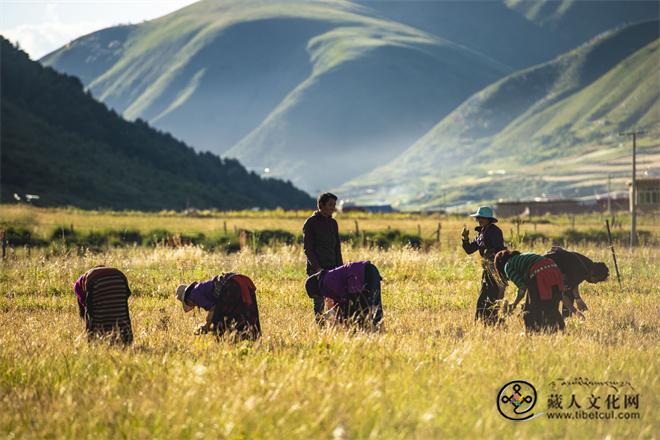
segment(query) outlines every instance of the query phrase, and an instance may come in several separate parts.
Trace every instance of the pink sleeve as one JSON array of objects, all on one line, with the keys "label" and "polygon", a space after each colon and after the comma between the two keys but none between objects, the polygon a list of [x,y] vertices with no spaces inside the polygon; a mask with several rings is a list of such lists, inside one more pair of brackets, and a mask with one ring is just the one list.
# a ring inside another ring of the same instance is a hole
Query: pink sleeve
[{"label": "pink sleeve", "polygon": [[78,278],[74,284],[73,289],[76,295],[79,304],[84,307],[86,306],[86,294],[84,290],[83,285],[85,277],[85,273]]}]

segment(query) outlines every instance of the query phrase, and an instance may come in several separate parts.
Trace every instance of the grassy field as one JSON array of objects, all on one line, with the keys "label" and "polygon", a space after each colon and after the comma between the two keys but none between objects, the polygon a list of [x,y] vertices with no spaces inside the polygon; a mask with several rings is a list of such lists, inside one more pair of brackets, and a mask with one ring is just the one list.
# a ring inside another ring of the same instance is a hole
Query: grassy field
[{"label": "grassy field", "polygon": [[[226,212],[196,211],[186,214],[169,211],[156,213],[104,211],[86,211],[73,208],[39,208],[23,205],[0,205],[0,225],[19,226],[31,229],[36,236],[46,237],[54,230],[62,226],[85,232],[107,229],[131,229],[144,233],[157,229],[164,229],[176,233],[188,233],[223,234],[226,228],[228,235],[239,229],[255,230],[281,229],[298,235],[302,234],[302,224],[311,213],[307,211],[248,211]],[[401,213],[381,214],[352,212],[335,214],[341,232],[352,233],[358,231],[384,231],[391,228],[407,233],[418,234],[427,239],[434,239],[440,224],[441,245],[451,247],[460,245],[460,231],[466,224],[471,230],[476,223],[469,217],[454,215]],[[524,223],[516,225],[513,219],[501,219],[498,224],[505,234],[505,239],[510,240],[520,235],[537,232],[549,235],[556,235],[569,228],[581,230],[603,229],[606,215],[548,216],[526,219]],[[660,224],[654,215],[638,216],[638,228],[650,232],[657,237],[660,233]],[[618,213],[613,232],[620,231],[629,226],[629,218],[627,214]]]},{"label": "grassy field", "polygon": [[[383,272],[384,332],[351,334],[343,329],[318,329],[313,322],[311,302],[304,293],[304,255],[298,245],[229,254],[208,252],[198,247],[117,248],[101,253],[40,249],[29,254],[13,253],[1,263],[0,294],[0,436],[11,438],[468,438],[656,438],[660,429],[658,413],[658,318],[659,248],[619,249],[623,285],[620,289],[614,278],[602,284],[585,286],[582,293],[590,308],[586,320],[569,319],[564,335],[524,335],[520,317],[512,316],[503,328],[485,328],[472,322],[480,275],[479,262],[457,247],[458,237],[453,245],[424,252],[405,248],[344,250],[345,261],[371,259]],[[209,278],[222,271],[239,271],[252,277],[257,286],[263,333],[262,340],[235,344],[208,336],[193,336],[192,331],[203,318],[201,313],[184,314],[172,296],[178,283]],[[590,395],[601,396],[600,406],[613,391],[607,386],[553,388],[552,382],[580,377],[594,381],[628,381],[633,388],[620,388],[622,412],[624,394],[639,393],[639,420],[552,420],[545,415],[519,424],[502,418],[495,404],[499,389],[509,380],[523,378],[535,385],[539,395],[535,412],[547,412],[551,394],[562,394],[564,409],[574,393],[585,410]],[[120,267],[127,275],[134,294],[129,301],[136,343],[128,349],[87,342],[70,287],[78,275],[97,263]],[[9,225],[21,221],[34,227],[51,223],[73,223],[79,228],[131,227],[212,230],[228,220],[251,227],[298,229],[306,213],[233,213],[204,218],[143,214],[93,213],[71,210],[28,210],[3,206],[1,220]],[[418,223],[430,234],[439,220],[445,230],[457,235],[464,219],[408,216],[350,216],[339,217],[341,229],[350,228],[356,218],[361,225],[416,230]],[[609,249],[603,245],[577,245],[577,249],[598,260],[610,262]],[[564,228],[572,220],[556,218],[538,228]],[[577,226],[600,223],[599,217],[576,219]],[[649,218],[646,228],[657,231]]]}]

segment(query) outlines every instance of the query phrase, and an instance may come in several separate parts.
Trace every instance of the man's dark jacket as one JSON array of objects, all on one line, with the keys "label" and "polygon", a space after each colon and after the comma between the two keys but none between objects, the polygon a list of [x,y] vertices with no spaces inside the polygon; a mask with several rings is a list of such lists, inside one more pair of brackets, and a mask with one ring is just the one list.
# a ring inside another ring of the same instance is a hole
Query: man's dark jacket
[{"label": "man's dark jacket", "polygon": [[316,270],[323,269],[331,269],[343,265],[337,221],[332,218],[322,215],[320,211],[317,211],[305,221],[303,228],[304,251],[307,259],[307,274],[312,275]]}]

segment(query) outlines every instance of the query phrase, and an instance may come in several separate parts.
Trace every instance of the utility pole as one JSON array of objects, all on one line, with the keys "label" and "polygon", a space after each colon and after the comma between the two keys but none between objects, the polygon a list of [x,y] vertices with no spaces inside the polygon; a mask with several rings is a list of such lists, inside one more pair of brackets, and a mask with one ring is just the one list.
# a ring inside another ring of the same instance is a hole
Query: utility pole
[{"label": "utility pole", "polygon": [[646,133],[645,131],[632,131],[630,132],[620,132],[619,136],[632,136],[633,143],[632,156],[632,176],[631,199],[631,220],[630,243],[630,249],[632,250],[636,242],[636,235],[637,199],[636,170],[636,141],[637,135],[642,135]]},{"label": "utility pole", "polygon": [[611,215],[611,174],[608,174],[607,179],[607,211],[608,215]]}]

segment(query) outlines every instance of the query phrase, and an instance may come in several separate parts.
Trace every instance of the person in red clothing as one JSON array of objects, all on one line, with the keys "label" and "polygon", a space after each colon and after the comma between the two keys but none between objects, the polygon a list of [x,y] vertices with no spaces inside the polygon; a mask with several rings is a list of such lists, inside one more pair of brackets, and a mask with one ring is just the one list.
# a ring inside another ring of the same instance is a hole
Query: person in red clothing
[{"label": "person in red clothing", "polygon": [[541,331],[554,332],[558,330],[564,330],[564,321],[559,309],[564,285],[561,272],[553,260],[533,253],[521,253],[517,251],[502,250],[495,255],[494,264],[501,284],[505,286],[508,281],[512,281],[518,289],[515,301],[508,311],[513,311],[521,300],[526,297],[523,313],[523,319],[527,330],[532,332]]},{"label": "person in red clothing", "polygon": [[224,273],[209,280],[178,285],[175,295],[176,299],[181,302],[184,312],[188,312],[197,307],[207,311],[206,322],[195,330],[196,335],[211,332],[218,335],[228,332],[235,332],[240,338],[255,339],[259,337],[261,332],[256,294],[256,287],[250,278],[244,275],[235,273]]},{"label": "person in red clothing", "polygon": [[[343,261],[337,221],[332,218],[336,208],[337,196],[331,193],[322,193],[317,200],[317,210],[305,222],[303,226],[303,237],[304,251],[307,261],[306,273],[309,277],[322,269],[329,270],[342,265]],[[319,296],[313,296],[314,312],[317,322],[321,323],[324,306],[324,299]]]}]

